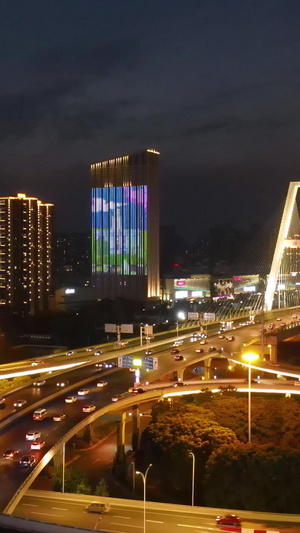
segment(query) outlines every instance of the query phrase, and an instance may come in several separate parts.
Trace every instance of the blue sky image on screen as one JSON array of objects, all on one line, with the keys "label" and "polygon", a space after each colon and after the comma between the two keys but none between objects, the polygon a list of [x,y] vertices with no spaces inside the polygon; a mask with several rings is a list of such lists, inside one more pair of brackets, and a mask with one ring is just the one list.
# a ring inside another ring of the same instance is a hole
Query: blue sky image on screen
[{"label": "blue sky image on screen", "polygon": [[146,274],[147,264],[147,186],[125,186],[117,187],[93,188],[92,193],[92,219],[93,223],[92,234],[92,245],[93,271],[98,272],[128,275]]}]

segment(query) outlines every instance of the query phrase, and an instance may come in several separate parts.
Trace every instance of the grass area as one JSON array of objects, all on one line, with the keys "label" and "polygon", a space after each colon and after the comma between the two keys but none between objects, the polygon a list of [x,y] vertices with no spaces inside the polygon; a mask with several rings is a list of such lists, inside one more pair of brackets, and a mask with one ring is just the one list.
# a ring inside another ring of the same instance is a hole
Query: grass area
[{"label": "grass area", "polygon": [[27,384],[25,383],[29,381],[27,376],[21,376],[14,378],[10,379],[6,379],[0,380],[0,395],[3,395],[13,389],[21,386]]}]

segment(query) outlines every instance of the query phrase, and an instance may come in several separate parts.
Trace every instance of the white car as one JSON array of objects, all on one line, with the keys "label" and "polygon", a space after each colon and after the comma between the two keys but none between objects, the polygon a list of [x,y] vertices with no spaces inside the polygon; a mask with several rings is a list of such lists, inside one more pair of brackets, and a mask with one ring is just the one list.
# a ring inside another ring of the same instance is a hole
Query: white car
[{"label": "white car", "polygon": [[46,443],[44,442],[46,441],[35,441],[31,443],[31,449],[34,450],[39,450],[44,447]]},{"label": "white car", "polygon": [[27,400],[23,399],[19,400],[18,400],[14,403],[14,407],[20,408],[21,407],[27,404]]},{"label": "white car", "polygon": [[46,384],[46,380],[40,380],[33,383],[34,388],[35,387],[40,387]]},{"label": "white car", "polygon": [[103,368],[104,364],[105,363],[96,363],[95,366],[97,368]]},{"label": "white car", "polygon": [[77,397],[73,396],[70,396],[65,398],[65,403],[75,403],[77,401]]},{"label": "white car", "polygon": [[82,408],[82,411],[85,413],[90,413],[96,410],[96,406],[93,404],[89,405],[87,405]]},{"label": "white car", "polygon": [[200,344],[203,345],[207,344],[207,341],[206,340],[202,340],[201,339]]},{"label": "white car", "polygon": [[103,354],[103,351],[101,350],[97,351],[93,354],[96,356]]},{"label": "white car", "polygon": [[65,354],[68,356],[72,356],[70,355],[74,354],[74,351],[69,351]]},{"label": "white car", "polygon": [[66,416],[65,414],[58,414],[53,416],[53,421],[57,422],[61,422],[61,421],[65,420]]},{"label": "white car", "polygon": [[153,354],[153,350],[149,349],[148,348],[145,352],[145,355],[149,355]]},{"label": "white car", "polygon": [[116,402],[122,398],[122,396],[118,395],[114,396],[111,398],[112,403],[113,402]]},{"label": "white car", "polygon": [[97,383],[97,387],[102,388],[106,386],[107,384],[108,386],[108,382],[106,381],[101,381]]},{"label": "white car", "polygon": [[77,394],[80,396],[84,396],[88,394],[89,394],[89,389],[80,389]]},{"label": "white car", "polygon": [[64,387],[68,385],[69,383],[69,381],[62,381],[57,383],[57,387]]},{"label": "white car", "polygon": [[33,441],[37,440],[37,439],[41,438],[41,432],[39,431],[31,431],[26,434],[26,440]]}]

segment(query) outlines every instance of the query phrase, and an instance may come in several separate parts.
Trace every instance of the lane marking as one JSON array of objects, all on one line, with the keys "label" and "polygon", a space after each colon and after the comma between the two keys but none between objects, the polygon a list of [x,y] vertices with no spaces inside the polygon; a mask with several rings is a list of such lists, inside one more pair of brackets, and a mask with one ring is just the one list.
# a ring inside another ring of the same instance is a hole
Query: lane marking
[{"label": "lane marking", "polygon": [[204,527],[202,526],[198,526],[186,524],[177,524],[177,526],[186,527],[197,529],[201,529]]},{"label": "lane marking", "polygon": [[[139,528],[143,529],[143,526],[139,526],[130,524],[127,525],[130,527]],[[117,523],[111,522],[110,523],[110,524],[115,525],[121,526],[120,525],[124,527],[126,525],[124,524]]]},{"label": "lane marking", "polygon": [[132,517],[128,517],[119,515],[115,515],[116,518],[126,519],[130,520],[131,518]]},{"label": "lane marking", "polygon": [[62,508],[52,507],[53,510],[57,510],[68,511],[68,509],[66,508]]},{"label": "lane marking", "polygon": [[50,514],[38,512],[32,512],[32,514],[34,514],[44,516],[56,517],[60,517],[61,519],[62,515],[54,514]]},{"label": "lane marking", "polygon": [[35,504],[23,503],[20,505],[31,507],[37,507],[39,506]]},{"label": "lane marking", "polygon": [[148,522],[161,524],[165,523],[163,521],[151,520],[146,520],[146,522]]}]

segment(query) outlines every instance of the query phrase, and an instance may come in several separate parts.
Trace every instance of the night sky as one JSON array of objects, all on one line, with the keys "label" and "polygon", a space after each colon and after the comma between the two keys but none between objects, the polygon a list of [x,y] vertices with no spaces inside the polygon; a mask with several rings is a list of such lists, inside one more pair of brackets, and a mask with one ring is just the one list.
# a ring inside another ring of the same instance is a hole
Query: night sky
[{"label": "night sky", "polygon": [[190,240],[206,233],[209,227],[219,223],[230,223],[242,228],[270,216],[283,200],[290,179],[300,180],[300,0],[147,0],[2,0],[0,4],[0,48],[1,74],[0,97],[0,148],[1,196],[23,191],[55,204],[56,230],[78,231],[89,229],[90,189],[90,163],[152,147],[161,151],[161,223],[174,225]]}]

